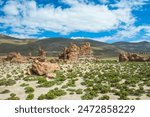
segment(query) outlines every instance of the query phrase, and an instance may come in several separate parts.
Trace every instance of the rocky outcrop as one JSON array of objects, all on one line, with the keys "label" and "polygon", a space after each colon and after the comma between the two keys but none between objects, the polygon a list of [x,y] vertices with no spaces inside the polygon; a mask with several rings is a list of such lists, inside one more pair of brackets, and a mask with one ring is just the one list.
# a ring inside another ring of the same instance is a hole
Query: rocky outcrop
[{"label": "rocky outcrop", "polygon": [[122,62],[129,61],[128,56],[125,54],[119,54],[119,61]]},{"label": "rocky outcrop", "polygon": [[130,53],[126,54],[120,54],[119,57],[119,61],[122,62],[129,61],[142,62],[146,61],[147,60],[143,57],[137,54],[133,54]]},{"label": "rocky outcrop", "polygon": [[86,42],[80,46],[80,56],[85,57],[91,57],[93,52],[92,53],[92,49],[91,46],[89,42]]},{"label": "rocky outcrop", "polygon": [[12,53],[9,53],[5,59],[5,61],[15,62],[18,63],[22,63],[26,62],[26,58],[24,57],[19,53],[15,52],[10,52]]},{"label": "rocky outcrop", "polygon": [[74,43],[70,43],[69,47],[64,48],[63,53],[59,55],[59,59],[66,61],[75,62],[76,61],[81,57],[90,58],[88,57],[92,56],[92,49],[90,45],[91,44],[87,42],[83,44],[79,47],[75,44]]},{"label": "rocky outcrop", "polygon": [[41,47],[39,47],[39,49],[38,56],[42,57],[46,57],[46,51]]},{"label": "rocky outcrop", "polygon": [[[44,62],[40,62],[37,60],[35,60],[32,65],[32,67],[27,70],[27,71],[29,75],[34,74],[42,76],[40,75],[46,75],[50,76],[50,73],[54,72],[56,70],[60,70],[60,68],[58,64],[56,63]],[[53,75],[54,77],[54,74]]]},{"label": "rocky outcrop", "polygon": [[39,47],[38,57],[35,59],[41,62],[45,62],[46,60],[46,51],[41,47]]},{"label": "rocky outcrop", "polygon": [[59,57],[59,59],[65,60],[68,61],[66,60],[71,61],[77,61],[79,57],[80,48],[75,44],[73,43],[71,43],[67,49],[67,47],[63,49],[65,50],[63,52]]}]

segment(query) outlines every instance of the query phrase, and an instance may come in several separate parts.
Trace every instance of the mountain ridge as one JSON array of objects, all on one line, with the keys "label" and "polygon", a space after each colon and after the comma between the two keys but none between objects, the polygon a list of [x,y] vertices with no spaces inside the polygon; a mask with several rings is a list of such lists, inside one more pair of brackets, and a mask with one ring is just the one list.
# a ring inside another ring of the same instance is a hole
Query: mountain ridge
[{"label": "mountain ridge", "polygon": [[47,52],[49,56],[58,56],[58,54],[60,54],[62,50],[72,42],[75,43],[80,46],[82,44],[85,42],[90,42],[94,52],[95,57],[96,56],[109,57],[118,56],[119,53],[124,52],[144,53],[150,53],[150,42],[146,42],[146,41],[134,43],[128,42],[116,42],[112,43],[112,44],[94,40],[88,39],[78,39],[60,38],[53,38],[35,39],[24,39],[14,38],[6,35],[6,38],[5,35],[1,36],[0,34],[0,54],[2,55],[6,55],[7,53],[15,51],[18,52],[22,53],[24,55],[28,55],[29,51],[30,52],[34,55],[37,55],[39,46],[43,47]]}]

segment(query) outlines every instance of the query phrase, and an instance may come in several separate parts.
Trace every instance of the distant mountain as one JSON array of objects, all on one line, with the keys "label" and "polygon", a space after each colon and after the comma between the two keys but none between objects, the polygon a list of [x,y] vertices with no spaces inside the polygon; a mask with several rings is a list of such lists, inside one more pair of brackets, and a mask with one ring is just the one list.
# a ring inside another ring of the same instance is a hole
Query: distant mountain
[{"label": "distant mountain", "polygon": [[15,44],[19,45],[17,44],[21,45],[24,44],[28,44],[28,43],[36,41],[36,39],[22,39],[16,38],[9,36],[0,34],[0,44],[6,43],[9,44]]},{"label": "distant mountain", "polygon": [[0,35],[0,40],[4,39],[9,40],[10,39],[11,40],[16,39],[14,40],[18,40],[18,38],[13,37],[1,34]]},{"label": "distant mountain", "polygon": [[125,42],[118,42],[111,44],[106,43],[98,41],[87,39],[74,39],[60,38],[56,38],[38,39],[20,39],[7,36],[3,35],[0,35],[0,55],[5,55],[10,52],[15,52],[13,51],[19,52],[24,55],[28,55],[29,51],[30,52],[34,55],[37,55],[39,46],[43,47],[47,52],[49,56],[58,56],[58,54],[60,54],[64,48],[64,47],[68,46],[71,42],[75,43],[78,45],[80,45],[84,43],[85,42],[90,42],[94,52],[95,57],[96,56],[106,57],[110,57],[119,56],[117,55],[121,52],[137,52],[135,53],[144,52],[149,52],[150,54],[150,43],[148,42],[131,43]]},{"label": "distant mountain", "polygon": [[118,42],[111,44],[113,45],[120,49],[128,52],[139,53],[150,53],[150,42],[144,41],[142,42],[133,43],[125,42]]}]

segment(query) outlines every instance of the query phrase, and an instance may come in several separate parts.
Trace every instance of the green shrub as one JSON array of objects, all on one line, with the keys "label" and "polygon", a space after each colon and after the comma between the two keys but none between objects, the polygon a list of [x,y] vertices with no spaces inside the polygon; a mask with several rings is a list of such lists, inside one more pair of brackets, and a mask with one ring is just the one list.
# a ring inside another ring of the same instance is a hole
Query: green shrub
[{"label": "green shrub", "polygon": [[48,99],[54,99],[60,96],[66,95],[66,92],[64,90],[54,89],[52,90],[50,90],[46,95],[45,93],[45,98]]},{"label": "green shrub", "polygon": [[67,85],[63,85],[64,86],[60,87],[64,89],[68,87]]},{"label": "green shrub", "polygon": [[76,85],[75,86],[75,81],[73,80],[69,80],[67,84],[66,85],[70,87],[75,87]]},{"label": "green shrub", "polygon": [[5,99],[8,100],[20,100],[20,98],[16,96],[16,94],[15,93],[11,93],[9,98]]},{"label": "green shrub", "polygon": [[38,100],[43,100],[47,97],[43,94],[41,94],[38,98]]},{"label": "green shrub", "polygon": [[45,96],[46,99],[55,99],[57,96],[51,91],[49,91]]},{"label": "green shrub", "polygon": [[0,79],[0,86],[4,85],[7,86],[11,86],[17,83],[15,82],[17,81],[10,79]]},{"label": "green shrub", "polygon": [[0,86],[7,84],[6,83],[6,79],[0,79]]},{"label": "green shrub", "polygon": [[82,89],[77,89],[76,92],[76,94],[82,94],[82,92],[83,94]]},{"label": "green shrub", "polygon": [[10,95],[11,97],[15,97],[17,95],[15,93],[11,93]]},{"label": "green shrub", "polygon": [[41,76],[41,77],[36,78],[38,79],[38,83],[41,84],[47,82],[46,78]]},{"label": "green shrub", "polygon": [[30,93],[34,92],[34,89],[31,87],[25,87],[24,90],[25,88],[25,93]]},{"label": "green shrub", "polygon": [[88,94],[83,94],[85,95],[81,96],[81,99],[84,100],[92,100],[94,97],[93,96]]},{"label": "green shrub", "polygon": [[10,92],[10,90],[6,90],[8,89],[5,90],[1,92],[0,93],[1,94],[11,93]]},{"label": "green shrub", "polygon": [[72,95],[75,93],[73,92],[68,93],[71,95]]},{"label": "green shrub", "polygon": [[150,97],[150,93],[148,93],[147,96]]},{"label": "green shrub", "polygon": [[31,94],[31,93],[27,95],[26,100],[32,100],[34,98],[34,94]]},{"label": "green shrub", "polygon": [[23,83],[19,86],[24,87],[29,86],[29,84]]},{"label": "green shrub", "polygon": [[100,100],[109,100],[111,98],[107,95],[103,95],[103,96],[98,99]]},{"label": "green shrub", "polygon": [[17,83],[15,82],[17,81],[10,79],[7,80],[5,85],[7,86],[11,86]]},{"label": "green shrub", "polygon": [[54,86],[56,82],[54,81],[48,81],[44,82],[37,86],[40,87],[50,87]]},{"label": "green shrub", "polygon": [[36,81],[38,79],[36,77],[30,76],[26,76],[28,77],[24,77],[23,80],[26,81]]}]

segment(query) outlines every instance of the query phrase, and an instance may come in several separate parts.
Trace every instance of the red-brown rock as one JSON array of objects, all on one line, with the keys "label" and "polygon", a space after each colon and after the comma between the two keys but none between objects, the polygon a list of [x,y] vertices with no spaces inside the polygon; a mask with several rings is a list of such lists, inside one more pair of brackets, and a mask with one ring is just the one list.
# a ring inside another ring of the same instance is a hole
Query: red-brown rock
[{"label": "red-brown rock", "polygon": [[32,65],[32,66],[28,72],[30,74],[35,73],[33,74],[41,75],[45,75],[52,72],[56,70],[60,70],[60,69],[59,65],[55,63],[45,62],[40,62],[38,60],[34,61],[34,63]]}]

